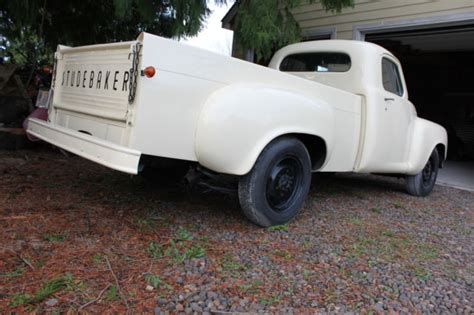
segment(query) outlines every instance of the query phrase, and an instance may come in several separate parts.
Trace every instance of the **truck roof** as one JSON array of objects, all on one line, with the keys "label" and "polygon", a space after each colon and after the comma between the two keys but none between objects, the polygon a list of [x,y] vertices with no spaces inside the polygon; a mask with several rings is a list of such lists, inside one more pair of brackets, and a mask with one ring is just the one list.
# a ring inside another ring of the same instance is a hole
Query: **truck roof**
[{"label": "truck roof", "polygon": [[349,40],[316,40],[312,41],[302,42],[289,45],[276,52],[271,61],[269,67],[273,68],[277,68],[282,59],[288,55],[309,52],[327,51],[336,52],[343,52],[349,54],[356,60],[364,60],[367,55],[375,54],[379,55],[384,54],[388,55],[395,59],[397,59],[393,54],[386,49],[373,43],[363,41]]}]

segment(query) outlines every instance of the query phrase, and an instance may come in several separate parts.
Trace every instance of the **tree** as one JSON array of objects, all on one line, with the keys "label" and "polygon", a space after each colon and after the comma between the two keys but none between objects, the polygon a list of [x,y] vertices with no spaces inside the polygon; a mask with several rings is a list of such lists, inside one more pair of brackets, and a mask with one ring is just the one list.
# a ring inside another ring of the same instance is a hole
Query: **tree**
[{"label": "tree", "polygon": [[[9,43],[6,48],[7,52],[15,58],[28,63],[36,63],[39,56],[50,56],[59,43],[72,46],[98,43],[103,43],[134,39],[141,30],[167,37],[195,36],[202,27],[203,23],[210,13],[207,0],[75,0],[0,0],[0,34],[4,36]],[[209,0],[224,4],[227,0]]]},{"label": "tree", "polygon": [[[236,33],[240,44],[244,47],[253,50],[259,62],[265,63],[277,49],[294,42],[298,42],[301,37],[301,31],[299,25],[292,15],[291,10],[300,5],[307,3],[313,3],[317,0],[240,0],[236,23]],[[321,4],[326,10],[334,12],[339,12],[345,7],[354,6],[354,0],[320,0]]]}]

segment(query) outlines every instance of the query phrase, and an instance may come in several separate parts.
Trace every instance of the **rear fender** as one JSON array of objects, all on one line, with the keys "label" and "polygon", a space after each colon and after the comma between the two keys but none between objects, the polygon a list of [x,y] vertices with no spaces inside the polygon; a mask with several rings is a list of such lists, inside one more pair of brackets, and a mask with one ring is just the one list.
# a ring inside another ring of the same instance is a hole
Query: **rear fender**
[{"label": "rear fender", "polygon": [[418,173],[423,169],[429,158],[433,150],[440,144],[444,146],[444,156],[440,156],[440,160],[443,161],[446,159],[447,147],[447,132],[443,127],[430,121],[419,118],[415,119],[412,137],[411,148],[409,152],[408,163],[408,169],[407,174],[414,175]]},{"label": "rear fender", "polygon": [[249,172],[266,145],[279,136],[296,133],[319,136],[326,142],[327,156],[331,154],[335,123],[333,109],[325,103],[317,100],[313,100],[295,92],[275,88],[260,84],[237,84],[224,87],[212,94],[204,106],[200,115],[196,135],[196,155],[200,164],[216,172],[237,175],[243,175]]}]

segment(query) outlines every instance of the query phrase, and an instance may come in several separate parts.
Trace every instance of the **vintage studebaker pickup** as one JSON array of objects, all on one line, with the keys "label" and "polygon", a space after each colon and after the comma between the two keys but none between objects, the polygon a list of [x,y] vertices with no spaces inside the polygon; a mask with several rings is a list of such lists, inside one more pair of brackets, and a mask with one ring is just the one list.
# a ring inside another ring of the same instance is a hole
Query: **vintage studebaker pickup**
[{"label": "vintage studebaker pickup", "polygon": [[287,46],[275,54],[268,68],[210,52],[143,32],[136,41],[78,47],[59,46],[55,56],[55,68],[47,121],[30,117],[27,129],[29,134],[90,160],[123,172],[137,174],[152,166],[173,164],[160,162],[183,161],[214,174],[227,174],[237,178],[239,199],[244,213],[254,223],[265,226],[285,223],[294,217],[302,206],[308,193],[313,172],[346,172],[392,174],[406,177],[407,192],[416,196],[426,196],[431,192],[447,152],[447,134],[441,126],[418,117],[413,104],[408,100],[407,89],[400,63],[390,52],[376,45],[364,42],[335,40],[306,42]]}]

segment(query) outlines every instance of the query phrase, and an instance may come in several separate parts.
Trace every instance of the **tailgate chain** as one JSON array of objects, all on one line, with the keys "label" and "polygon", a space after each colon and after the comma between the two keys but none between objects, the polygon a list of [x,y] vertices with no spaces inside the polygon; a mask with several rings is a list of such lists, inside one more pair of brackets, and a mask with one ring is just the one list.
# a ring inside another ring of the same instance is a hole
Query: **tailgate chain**
[{"label": "tailgate chain", "polygon": [[139,67],[139,60],[141,48],[141,44],[137,43],[133,49],[132,55],[133,55],[132,67],[130,70],[130,74],[129,91],[128,100],[129,104],[132,104],[135,98],[138,77]]}]

